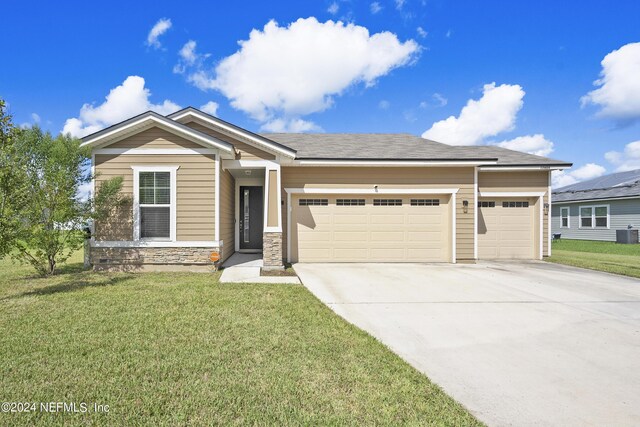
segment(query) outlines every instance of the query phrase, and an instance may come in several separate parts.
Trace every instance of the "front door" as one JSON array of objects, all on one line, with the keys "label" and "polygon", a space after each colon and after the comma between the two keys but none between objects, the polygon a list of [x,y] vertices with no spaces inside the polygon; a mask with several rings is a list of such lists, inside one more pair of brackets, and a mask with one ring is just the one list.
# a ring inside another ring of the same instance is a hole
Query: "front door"
[{"label": "front door", "polygon": [[262,250],[263,244],[263,188],[259,186],[240,186],[239,228],[240,250]]}]

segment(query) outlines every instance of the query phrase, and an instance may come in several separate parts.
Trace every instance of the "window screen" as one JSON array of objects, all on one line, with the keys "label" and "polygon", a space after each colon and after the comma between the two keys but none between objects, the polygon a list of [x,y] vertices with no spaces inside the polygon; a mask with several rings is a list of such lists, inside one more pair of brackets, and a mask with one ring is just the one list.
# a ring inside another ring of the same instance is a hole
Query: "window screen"
[{"label": "window screen", "polygon": [[299,206],[327,206],[328,204],[328,199],[299,199]]},{"label": "window screen", "polygon": [[439,206],[441,200],[437,199],[411,199],[410,204],[411,202],[411,206]]},{"label": "window screen", "polygon": [[374,199],[373,201],[373,205],[376,206],[402,206],[402,200],[400,199]]},{"label": "window screen", "polygon": [[365,204],[365,199],[337,199],[336,201],[336,205],[339,206],[364,206]]},{"label": "window screen", "polygon": [[170,238],[170,215],[171,193],[171,185],[170,172],[140,172],[139,177],[140,230],[140,238]]}]

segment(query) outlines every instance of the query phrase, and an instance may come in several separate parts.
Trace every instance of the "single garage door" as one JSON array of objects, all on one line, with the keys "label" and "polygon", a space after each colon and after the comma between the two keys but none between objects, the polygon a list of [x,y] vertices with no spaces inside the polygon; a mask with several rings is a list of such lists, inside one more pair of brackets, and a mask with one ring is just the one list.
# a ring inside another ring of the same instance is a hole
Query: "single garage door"
[{"label": "single garage door", "polygon": [[307,195],[292,196],[291,229],[291,262],[451,262],[450,195],[394,195],[374,196],[352,195]]},{"label": "single garage door", "polygon": [[483,259],[536,259],[536,230],[540,231],[535,222],[537,218],[536,211],[535,199],[525,198],[480,198],[478,204],[479,211],[478,224],[478,258]]}]

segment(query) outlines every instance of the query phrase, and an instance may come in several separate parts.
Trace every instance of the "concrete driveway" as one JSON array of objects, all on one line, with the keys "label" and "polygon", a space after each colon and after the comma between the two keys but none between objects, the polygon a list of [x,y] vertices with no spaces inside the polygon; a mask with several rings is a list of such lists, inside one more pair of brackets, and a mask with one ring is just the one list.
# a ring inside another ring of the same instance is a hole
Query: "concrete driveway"
[{"label": "concrete driveway", "polygon": [[578,426],[593,425],[640,426],[640,280],[540,262],[491,262],[473,265],[369,264],[298,264],[294,267],[305,286],[340,316],[370,333],[431,379],[483,421],[491,425],[539,425]]}]

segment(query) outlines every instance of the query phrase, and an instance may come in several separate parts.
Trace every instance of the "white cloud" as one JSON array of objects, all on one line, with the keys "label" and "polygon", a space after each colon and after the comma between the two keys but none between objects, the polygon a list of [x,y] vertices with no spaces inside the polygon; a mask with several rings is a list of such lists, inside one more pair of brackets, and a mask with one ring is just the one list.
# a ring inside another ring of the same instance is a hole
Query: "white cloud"
[{"label": "white cloud", "polygon": [[376,14],[380,12],[383,8],[378,1],[377,1],[370,3],[370,10],[372,14]]},{"label": "white cloud", "polygon": [[447,105],[448,101],[448,99],[438,93],[434,93],[432,96],[432,97],[436,102],[438,106],[443,106]]},{"label": "white cloud", "polygon": [[426,30],[424,30],[420,25],[416,30],[418,35],[422,38],[423,38],[427,37],[428,33]]},{"label": "white cloud", "polygon": [[398,10],[402,10],[402,9],[404,5],[406,0],[395,0],[396,8]]},{"label": "white cloud", "polygon": [[631,170],[640,169],[640,140],[629,143],[624,147],[624,152],[612,151],[605,153],[605,159],[618,168],[615,170],[619,172]]},{"label": "white cloud", "polygon": [[378,104],[378,108],[382,110],[388,110],[390,107],[390,102],[386,100],[381,100]]},{"label": "white cloud", "polygon": [[289,120],[278,118],[270,121],[261,126],[261,130],[269,132],[301,133],[308,132],[321,132],[322,128],[310,121],[306,121],[298,118],[290,119]]},{"label": "white cloud", "polygon": [[173,67],[173,72],[177,74],[183,74],[188,68],[193,67],[198,67],[202,66],[203,61],[208,58],[211,54],[201,54],[197,52],[197,43],[193,40],[188,40],[178,52],[179,60],[177,64]]},{"label": "white cloud", "polygon": [[34,124],[38,124],[42,121],[41,120],[40,116],[36,113],[32,113],[31,116],[32,120]]},{"label": "white cloud", "polygon": [[333,2],[329,7],[327,10],[328,12],[329,13],[334,15],[338,13],[339,9],[339,6],[337,2]]},{"label": "white cloud", "polygon": [[605,174],[606,170],[603,166],[593,163],[589,163],[579,168],[574,170],[552,171],[552,188],[558,188],[574,184],[578,182],[596,178]]},{"label": "white cloud", "polygon": [[601,63],[602,65],[601,78],[593,83],[599,87],[581,98],[582,107],[591,103],[600,107],[599,116],[606,117],[625,122],[640,120],[640,42],[625,45],[607,54]]},{"label": "white cloud", "polygon": [[494,145],[509,149],[528,153],[540,156],[547,156],[554,150],[554,143],[546,139],[543,134],[537,134],[533,135],[529,135],[517,137],[513,139],[500,142]]},{"label": "white cloud", "polygon": [[450,38],[451,37],[453,32],[452,31],[450,28],[446,33],[445,36],[446,38]]},{"label": "white cloud", "polygon": [[221,60],[211,73],[199,67],[188,75],[188,81],[203,90],[218,90],[230,100],[232,106],[263,122],[269,122],[276,118],[284,118],[290,121],[300,116],[324,110],[332,105],[333,98],[355,84],[362,83],[367,87],[374,85],[377,79],[387,74],[393,69],[409,64],[421,50],[414,40],[400,42],[395,34],[384,32],[371,35],[366,27],[330,21],[319,23],[315,17],[305,19],[300,19],[286,27],[280,27],[274,20],[267,23],[262,30],[252,30],[248,40],[240,41],[240,49],[232,55]]},{"label": "white cloud", "polygon": [[200,107],[200,110],[204,112],[213,116],[216,116],[217,112],[218,107],[219,109],[219,104],[215,102],[211,101],[210,101]]},{"label": "white cloud", "polygon": [[452,116],[444,120],[434,123],[430,129],[423,133],[422,137],[453,145],[475,145],[481,143],[485,138],[494,136],[503,132],[513,130],[517,114],[522,107],[525,93],[521,86],[505,84],[498,86],[494,83],[484,85],[482,98],[476,100],[470,99],[462,109],[458,117]]},{"label": "white cloud", "polygon": [[179,110],[180,106],[169,100],[165,100],[160,104],[152,104],[149,99],[151,92],[145,86],[144,78],[137,76],[128,76],[123,83],[110,91],[103,103],[97,106],[90,104],[84,104],[80,110],[78,117],[66,119],[62,133],[69,133],[74,136],[81,137],[95,132],[108,126],[149,110],[153,110],[160,114],[165,115]]},{"label": "white cloud", "polygon": [[162,35],[172,27],[172,23],[170,19],[162,18],[156,22],[150,31],[147,37],[147,45],[156,49],[158,49],[162,46],[158,38]]}]

